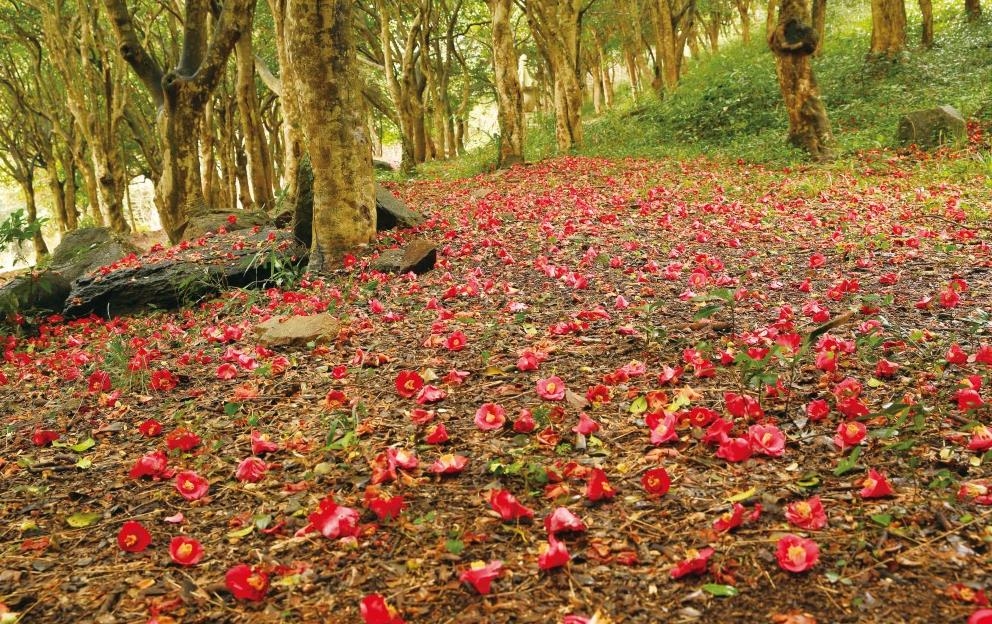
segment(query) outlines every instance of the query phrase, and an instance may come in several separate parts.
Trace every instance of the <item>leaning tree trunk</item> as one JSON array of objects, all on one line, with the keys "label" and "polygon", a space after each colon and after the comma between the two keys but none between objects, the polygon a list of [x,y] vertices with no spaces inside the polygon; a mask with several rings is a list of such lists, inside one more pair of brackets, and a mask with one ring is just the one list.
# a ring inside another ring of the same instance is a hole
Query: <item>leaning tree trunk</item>
[{"label": "leaning tree trunk", "polygon": [[510,20],[512,0],[488,0],[492,22],[493,57],[498,108],[498,118],[500,130],[500,152],[498,158],[498,167],[504,167],[523,162],[524,132],[523,100],[517,72],[518,58],[514,48]]},{"label": "leaning tree trunk", "polygon": [[871,56],[883,56],[894,59],[906,50],[906,30],[907,20],[905,6],[905,0],[871,0],[872,24],[872,30],[870,52]]},{"label": "leaning tree trunk", "polygon": [[314,174],[313,236],[310,257],[310,269],[316,273],[337,267],[345,254],[374,239],[376,232],[375,192],[369,140],[365,132],[364,118],[352,24],[353,0],[289,0],[286,23],[289,59],[299,95],[305,145],[310,156]]},{"label": "leaning tree trunk", "polygon": [[768,43],[776,58],[777,77],[789,117],[789,139],[791,143],[806,150],[814,160],[824,160],[830,158],[829,146],[831,139],[828,120],[812,70],[811,55],[816,47],[816,35],[810,23],[809,9],[806,0],[781,0],[776,27],[769,34]]}]

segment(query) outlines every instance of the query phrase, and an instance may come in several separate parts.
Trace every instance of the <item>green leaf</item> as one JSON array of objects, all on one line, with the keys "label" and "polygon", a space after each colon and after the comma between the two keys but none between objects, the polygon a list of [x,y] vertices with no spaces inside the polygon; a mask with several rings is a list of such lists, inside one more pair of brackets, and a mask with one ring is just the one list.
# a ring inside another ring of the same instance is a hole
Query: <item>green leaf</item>
[{"label": "green leaf", "polygon": [[851,470],[856,466],[861,453],[861,447],[857,446],[847,457],[842,458],[832,473],[836,476],[841,476]]},{"label": "green leaf", "polygon": [[643,396],[638,396],[631,404],[629,410],[633,415],[639,415],[647,411],[648,405],[646,398]]},{"label": "green leaf", "polygon": [[234,416],[239,412],[241,408],[241,403],[229,402],[224,405],[224,414],[228,416]]},{"label": "green leaf", "polygon": [[85,528],[95,523],[103,517],[103,513],[93,512],[77,512],[66,518],[66,523],[73,528]]},{"label": "green leaf", "polygon": [[721,303],[707,305],[702,308],[693,315],[693,320],[697,321],[708,318],[720,310],[725,306]]},{"label": "green leaf", "polygon": [[460,555],[464,551],[465,547],[464,542],[459,539],[450,539],[445,542],[445,548],[451,553],[455,555]]},{"label": "green leaf", "polygon": [[77,453],[82,453],[92,448],[96,445],[96,441],[91,437],[73,445],[68,446],[68,448]]},{"label": "green leaf", "polygon": [[757,488],[753,487],[745,491],[740,492],[724,499],[728,502],[733,503],[737,503],[742,502],[749,499],[754,496],[757,492]]},{"label": "green leaf", "polygon": [[702,589],[713,596],[724,597],[730,597],[738,595],[740,591],[735,587],[730,585],[712,584],[703,584]]},{"label": "green leaf", "polygon": [[886,527],[890,525],[893,519],[893,517],[889,514],[879,513],[881,514],[874,514],[870,516],[873,521],[881,526]]},{"label": "green leaf", "polygon": [[76,467],[84,470],[89,469],[92,465],[92,460],[86,457],[80,459],[75,463]]},{"label": "green leaf", "polygon": [[237,540],[245,537],[252,533],[255,529],[255,524],[250,524],[242,528],[232,531],[226,534],[227,539]]},{"label": "green leaf", "polygon": [[802,477],[797,481],[797,485],[802,488],[807,489],[816,487],[820,485],[821,481],[819,475],[815,474],[809,474]]}]

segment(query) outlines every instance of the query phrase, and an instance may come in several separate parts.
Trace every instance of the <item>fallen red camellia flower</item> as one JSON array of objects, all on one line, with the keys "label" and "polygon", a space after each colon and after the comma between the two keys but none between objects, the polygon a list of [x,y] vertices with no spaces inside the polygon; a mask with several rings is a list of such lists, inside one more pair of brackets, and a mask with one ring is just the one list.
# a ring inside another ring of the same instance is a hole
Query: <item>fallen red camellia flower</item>
[{"label": "fallen red camellia flower", "polygon": [[794,502],[787,505],[785,511],[785,516],[788,522],[797,527],[808,530],[819,530],[825,527],[827,523],[827,517],[823,506],[818,496],[813,496],[807,500]]},{"label": "fallen red camellia flower", "polygon": [[770,457],[780,457],[784,454],[785,440],[785,436],[777,426],[773,425],[751,425],[748,430],[748,437],[752,450]]},{"label": "fallen red camellia flower", "polygon": [[456,474],[461,472],[468,463],[468,458],[460,455],[450,454],[443,454],[431,466],[428,470],[436,474]]},{"label": "fallen red camellia flower", "polygon": [[180,450],[187,453],[201,444],[201,439],[196,433],[184,428],[179,428],[168,434],[165,439],[166,445],[170,450]]},{"label": "fallen red camellia flower", "polygon": [[359,513],[354,509],[338,505],[330,495],[319,501],[319,509],[307,516],[311,528],[316,530],[329,539],[354,536],[358,531]]},{"label": "fallen red camellia flower", "polygon": [[500,514],[503,521],[515,521],[525,518],[534,518],[534,511],[521,504],[508,490],[502,489],[494,489],[489,491],[487,499],[491,507]]},{"label": "fallen red camellia flower", "polygon": [[523,408],[513,424],[513,430],[518,433],[531,433],[536,427],[536,423],[533,418],[531,411],[529,409]]},{"label": "fallen red camellia flower", "polygon": [[867,429],[865,425],[858,421],[846,421],[840,423],[837,428],[834,438],[834,442],[842,451],[854,446],[860,444],[867,434]]},{"label": "fallen red camellia flower", "polygon": [[579,416],[579,422],[576,426],[572,428],[573,432],[588,436],[600,430],[600,425],[589,417],[585,412],[581,412]]},{"label": "fallen red camellia flower", "polygon": [[270,452],[274,452],[280,449],[279,445],[268,440],[262,433],[257,430],[252,430],[250,436],[251,450],[253,455],[262,455]]},{"label": "fallen red camellia flower", "polygon": [[175,486],[178,492],[188,501],[194,501],[199,499],[207,494],[209,487],[208,481],[194,471],[187,470],[177,473],[175,482]]},{"label": "fallen red camellia flower", "polygon": [[120,548],[125,551],[134,553],[144,551],[151,543],[152,539],[150,534],[145,527],[138,522],[134,521],[126,521],[122,526],[117,536],[117,541]]},{"label": "fallen red camellia flower", "polygon": [[268,464],[263,460],[257,457],[252,456],[242,460],[236,470],[235,476],[238,481],[254,483],[260,482],[263,478],[268,469]]},{"label": "fallen red camellia flower", "polygon": [[191,566],[195,565],[201,561],[204,554],[204,550],[202,544],[196,539],[184,536],[176,536],[170,541],[169,551],[172,561],[179,565],[186,566]]},{"label": "fallen red camellia flower", "polygon": [[504,425],[506,421],[505,412],[504,408],[497,404],[491,403],[484,403],[478,409],[475,415],[474,422],[477,428],[483,431],[491,431],[501,429]]},{"label": "fallen red camellia flower", "polygon": [[431,430],[425,438],[425,442],[432,445],[441,444],[450,440],[444,423],[439,423]]},{"label": "fallen red camellia flower", "polygon": [[405,624],[405,621],[397,614],[396,610],[386,604],[385,600],[380,594],[369,594],[362,598],[360,605],[360,612],[365,624]]},{"label": "fallen red camellia flower", "polygon": [[967,624],[992,624],[992,609],[980,609],[970,615]]},{"label": "fallen red camellia flower", "polygon": [[400,371],[395,380],[395,385],[397,393],[404,398],[413,398],[424,385],[424,380],[418,372],[414,371]]},{"label": "fallen red camellia flower", "polygon": [[53,430],[35,429],[32,434],[32,442],[35,446],[44,447],[59,439],[59,434]]},{"label": "fallen red camellia flower", "polygon": [[587,527],[583,521],[566,508],[562,507],[558,507],[545,518],[544,525],[547,532],[552,535],[562,532],[568,531],[573,532],[581,532],[585,531]]},{"label": "fallen red camellia flower", "polygon": [[664,467],[657,467],[647,471],[642,475],[641,482],[646,492],[652,497],[660,497],[665,495],[670,489],[670,478]]},{"label": "fallen red camellia flower", "polygon": [[138,427],[139,432],[146,437],[155,437],[161,434],[163,430],[162,424],[158,420],[151,418],[142,422]]},{"label": "fallen red camellia flower", "polygon": [[255,566],[250,566],[246,564],[238,564],[229,569],[225,576],[225,585],[234,597],[240,600],[255,601],[260,601],[264,599],[269,589],[269,577],[267,573]]},{"label": "fallen red camellia flower", "polygon": [[688,575],[695,575],[705,573],[709,560],[715,552],[713,548],[708,547],[699,550],[695,549],[688,549],[685,554],[685,558],[674,566],[670,572],[671,579],[678,579]]},{"label": "fallen red camellia flower", "polygon": [[168,466],[168,459],[165,451],[155,451],[139,458],[129,473],[130,478],[137,479],[144,477],[151,477],[155,479],[164,478],[171,476]]},{"label": "fallen red camellia flower", "polygon": [[587,481],[586,496],[590,501],[598,501],[603,499],[610,500],[616,495],[616,491],[607,479],[605,472],[599,468],[593,468],[590,473]]},{"label": "fallen red camellia flower", "polygon": [[564,543],[557,540],[553,535],[549,535],[548,543],[542,543],[540,547],[540,553],[538,559],[538,565],[541,570],[548,570],[564,566],[570,561],[571,557]]},{"label": "fallen red camellia flower", "polygon": [[776,558],[779,565],[783,570],[795,573],[799,573],[809,570],[819,561],[819,547],[812,539],[803,538],[793,534],[784,535],[778,542],[776,550]]},{"label": "fallen red camellia flower", "polygon": [[551,401],[561,400],[565,397],[566,387],[563,381],[558,376],[553,376],[548,378],[538,380],[536,386],[537,394],[543,399]]},{"label": "fallen red camellia flower", "polygon": [[470,564],[470,568],[462,572],[458,578],[463,582],[472,585],[477,592],[482,595],[488,595],[491,590],[491,585],[492,581],[501,575],[503,567],[502,561],[498,560],[492,560],[488,564],[483,561],[474,561]]},{"label": "fallen red camellia flower", "polygon": [[882,498],[893,494],[893,489],[884,475],[869,467],[867,476],[862,480],[860,494],[864,498]]}]

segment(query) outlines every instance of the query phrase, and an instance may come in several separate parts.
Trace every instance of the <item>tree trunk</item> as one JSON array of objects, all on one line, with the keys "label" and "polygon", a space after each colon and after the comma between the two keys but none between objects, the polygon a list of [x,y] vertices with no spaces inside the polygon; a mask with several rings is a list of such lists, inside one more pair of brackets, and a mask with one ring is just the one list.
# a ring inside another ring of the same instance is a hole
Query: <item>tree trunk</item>
[{"label": "tree trunk", "polygon": [[928,48],[932,47],[934,40],[934,28],[932,4],[932,0],[919,0],[919,5],[921,12],[921,43],[923,47]]},{"label": "tree trunk", "polygon": [[376,232],[375,194],[369,140],[365,133],[363,103],[359,85],[359,74],[352,28],[353,0],[289,0],[286,25],[289,57],[300,98],[303,131],[314,174],[313,236],[309,267],[316,273],[336,268],[345,254],[374,239]]},{"label": "tree trunk", "polygon": [[72,231],[78,228],[78,213],[76,193],[77,193],[76,173],[77,169],[75,163],[69,150],[66,147],[61,153],[60,157],[65,177],[64,188],[64,199],[66,219],[66,227],[68,231]]},{"label": "tree trunk", "polygon": [[522,94],[518,78],[518,57],[514,48],[510,20],[513,0],[487,0],[491,14],[493,49],[494,74],[498,108],[498,117],[500,132],[500,151],[498,157],[498,166],[502,168],[524,161],[524,121]]},{"label": "tree trunk", "polygon": [[538,47],[548,63],[552,79],[553,102],[555,113],[556,142],[559,151],[565,152],[582,144],[581,108],[582,102],[582,85],[580,79],[585,73],[581,71],[579,34],[581,15],[580,0],[528,0],[526,4],[528,21]]},{"label": "tree trunk", "polygon": [[677,40],[674,26],[670,0],[656,0],[656,10],[653,14],[655,21],[657,56],[656,62],[660,67],[661,84],[657,85],[659,91],[663,90],[670,93],[676,86],[678,82],[681,51],[677,49]]},{"label": "tree trunk", "polygon": [[76,166],[82,175],[89,214],[95,226],[102,227],[106,224],[100,206],[98,184],[92,163],[87,160],[85,144],[78,135],[73,148],[73,158]]},{"label": "tree trunk", "polygon": [[907,21],[905,7],[905,0],[871,0],[872,28],[870,54],[874,56],[883,56],[894,59],[906,50],[906,27]]},{"label": "tree trunk", "polygon": [[57,165],[53,160],[48,162],[45,170],[47,179],[47,183],[53,198],[55,220],[61,235],[69,230],[68,225],[68,217],[66,209],[66,199],[64,182],[59,178]]},{"label": "tree trunk", "polygon": [[818,57],[822,56],[824,42],[825,40],[825,27],[827,0],[812,0],[812,25],[816,38],[816,48],[814,51],[814,56]]},{"label": "tree trunk", "polygon": [[288,58],[285,25],[287,0],[268,0],[275,27],[276,48],[282,80],[279,100],[283,118],[282,129],[283,150],[282,177],[284,189],[283,195],[285,206],[292,207],[296,205],[298,191],[297,184],[300,162],[303,156],[302,135],[295,80],[287,79],[292,70]]},{"label": "tree trunk", "polygon": [[965,0],[965,10],[968,22],[977,21],[981,16],[981,7],[980,0]]},{"label": "tree trunk", "polygon": [[812,70],[811,55],[816,46],[816,36],[811,24],[809,9],[806,0],[782,0],[779,7],[777,25],[768,38],[769,45],[775,56],[778,80],[789,117],[789,139],[791,143],[806,150],[815,161],[830,159],[829,145],[831,140],[828,120]]},{"label": "tree trunk", "polygon": [[238,41],[235,50],[237,62],[237,99],[244,138],[244,149],[247,156],[251,194],[256,205],[263,210],[271,208],[274,202],[272,178],[272,167],[261,117],[255,81],[255,64],[251,32],[246,32]]},{"label": "tree trunk", "polygon": [[751,39],[750,30],[750,0],[736,0],[736,7],[740,16],[742,41],[745,46],[750,44]]},{"label": "tree trunk", "polygon": [[[37,211],[36,194],[34,186],[34,175],[32,171],[28,170],[26,175],[18,180],[22,189],[24,196],[26,208],[27,223],[30,225],[36,223],[38,219]],[[33,236],[33,242],[35,253],[36,262],[40,264],[49,253],[46,243],[39,229]]]}]

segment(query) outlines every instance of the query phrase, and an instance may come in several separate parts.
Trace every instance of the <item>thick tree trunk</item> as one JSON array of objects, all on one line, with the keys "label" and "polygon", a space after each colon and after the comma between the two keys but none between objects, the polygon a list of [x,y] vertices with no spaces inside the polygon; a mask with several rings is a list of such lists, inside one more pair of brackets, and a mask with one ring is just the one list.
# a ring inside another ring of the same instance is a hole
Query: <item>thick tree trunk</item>
[{"label": "thick tree trunk", "polygon": [[155,190],[162,224],[173,244],[179,241],[186,226],[188,217],[205,212],[206,206],[201,176],[199,146],[200,125],[203,121],[203,105],[195,106],[193,85],[188,80],[172,74],[173,80],[168,89],[165,108],[159,115],[159,129],[161,137],[163,173]]},{"label": "thick tree trunk", "polygon": [[494,74],[498,108],[498,117],[500,132],[500,152],[498,156],[498,167],[504,167],[524,161],[524,125],[523,100],[518,77],[518,57],[514,48],[510,19],[513,4],[512,0],[487,0],[491,14],[493,49]]},{"label": "thick tree trunk", "polygon": [[310,257],[310,270],[320,272],[336,268],[345,254],[374,239],[376,232],[375,194],[369,140],[365,132],[362,95],[359,86],[359,74],[352,28],[353,0],[289,0],[286,23],[289,56],[300,97],[303,131],[314,174],[313,238]]},{"label": "thick tree trunk", "polygon": [[824,160],[830,158],[829,146],[831,139],[828,120],[812,70],[811,55],[816,46],[816,35],[810,23],[811,19],[806,0],[782,0],[779,7],[777,25],[769,37],[769,45],[776,58],[777,74],[780,87],[789,117],[789,139],[791,143],[806,150],[814,160]]},{"label": "thick tree trunk", "polygon": [[827,0],[812,0],[812,25],[816,38],[816,48],[814,51],[814,56],[818,57],[822,56],[823,48],[825,37],[825,27]]},{"label": "thick tree trunk", "polygon": [[105,212],[112,230],[116,232],[125,234],[131,231],[124,216],[123,197],[124,176],[119,152],[115,154],[108,154],[98,142],[91,147],[100,149],[93,149],[94,168],[98,184],[101,208]]},{"label": "thick tree trunk", "polygon": [[581,109],[582,97],[580,43],[579,35],[581,15],[580,0],[528,0],[526,4],[528,20],[537,45],[548,63],[552,79],[553,103],[555,114],[556,141],[559,151],[568,151],[582,144]]},{"label": "thick tree trunk", "polygon": [[272,178],[272,167],[261,117],[255,81],[255,64],[251,32],[247,32],[239,40],[235,49],[237,64],[237,99],[244,139],[244,149],[247,157],[251,194],[256,205],[263,210],[271,208],[274,202]]},{"label": "thick tree trunk", "polygon": [[657,87],[659,91],[671,92],[678,84],[681,50],[677,49],[677,42],[670,0],[656,0],[656,10],[653,14],[655,21],[657,57],[656,63],[660,65],[660,72],[661,82]]},{"label": "thick tree trunk", "polygon": [[928,48],[932,47],[934,40],[934,24],[933,17],[932,0],[919,0],[919,5],[921,12],[921,43],[923,47]]},{"label": "thick tree trunk", "polygon": [[874,56],[883,56],[894,59],[906,50],[906,26],[907,22],[905,6],[905,0],[871,0],[872,28],[870,54]]}]

